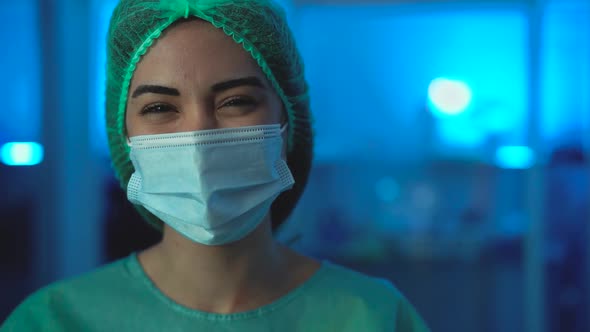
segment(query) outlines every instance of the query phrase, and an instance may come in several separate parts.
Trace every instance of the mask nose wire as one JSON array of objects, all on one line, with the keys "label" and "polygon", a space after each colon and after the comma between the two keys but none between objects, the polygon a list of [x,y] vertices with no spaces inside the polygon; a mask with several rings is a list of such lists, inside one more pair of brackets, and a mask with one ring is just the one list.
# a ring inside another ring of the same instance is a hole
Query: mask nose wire
[{"label": "mask nose wire", "polygon": [[[281,127],[280,129],[280,133],[282,134],[286,131],[288,127],[288,123],[284,123]],[[132,143],[129,137],[128,138],[127,136],[126,141],[128,147],[132,147]]]}]

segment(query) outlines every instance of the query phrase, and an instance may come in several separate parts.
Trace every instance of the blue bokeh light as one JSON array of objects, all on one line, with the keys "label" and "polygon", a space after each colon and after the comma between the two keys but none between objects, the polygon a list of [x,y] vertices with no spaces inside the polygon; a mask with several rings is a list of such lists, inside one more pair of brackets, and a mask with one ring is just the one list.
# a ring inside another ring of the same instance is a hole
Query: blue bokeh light
[{"label": "blue bokeh light", "polygon": [[495,161],[497,166],[506,169],[527,169],[531,167],[535,164],[536,159],[534,151],[530,148],[526,146],[501,146],[496,151],[496,156]]},{"label": "blue bokeh light", "polygon": [[431,106],[431,110],[437,115],[453,116],[461,114],[468,108],[472,98],[472,94],[471,90],[467,84],[461,81],[444,78],[436,78],[430,84],[428,90],[428,95]]},{"label": "blue bokeh light", "polygon": [[2,163],[11,166],[29,166],[36,165],[42,162],[44,155],[44,149],[42,145],[32,142],[13,142],[4,144],[0,150],[0,155]]}]

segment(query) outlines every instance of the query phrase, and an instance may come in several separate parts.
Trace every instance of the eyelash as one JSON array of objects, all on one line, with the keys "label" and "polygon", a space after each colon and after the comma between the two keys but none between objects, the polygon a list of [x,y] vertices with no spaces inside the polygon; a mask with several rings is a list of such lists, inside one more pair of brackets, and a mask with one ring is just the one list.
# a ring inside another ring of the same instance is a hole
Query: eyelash
[{"label": "eyelash", "polygon": [[257,106],[257,102],[253,98],[245,97],[234,97],[236,98],[232,98],[223,104],[220,108],[227,107],[236,107],[253,106]]},{"label": "eyelash", "polygon": [[166,104],[158,103],[157,104],[153,104],[149,105],[142,109],[140,113],[141,115],[150,114],[166,113],[170,111],[172,111],[176,112],[176,110],[171,106]]}]

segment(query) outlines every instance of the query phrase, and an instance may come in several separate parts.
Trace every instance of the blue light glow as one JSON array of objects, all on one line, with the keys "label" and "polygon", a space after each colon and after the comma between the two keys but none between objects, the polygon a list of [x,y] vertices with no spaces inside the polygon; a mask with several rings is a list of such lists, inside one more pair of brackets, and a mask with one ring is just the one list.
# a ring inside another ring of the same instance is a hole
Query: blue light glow
[{"label": "blue light glow", "polygon": [[2,163],[11,166],[30,166],[39,164],[43,160],[44,154],[43,146],[37,143],[31,142],[13,142],[11,143],[4,144],[0,150],[0,155]]},{"label": "blue light glow", "polygon": [[[449,10],[422,10],[409,5],[407,12],[396,5],[361,5],[348,6],[307,5],[297,9],[297,22],[295,30],[306,66],[306,77],[309,81],[311,106],[314,112],[318,161],[367,159],[397,162],[420,162],[428,153],[470,158],[474,156],[484,159],[486,151],[482,146],[486,141],[498,138],[507,144],[524,141],[528,106],[529,75],[528,18],[525,10],[490,10],[484,7],[466,11],[449,5]],[[459,81],[459,87],[467,85],[471,96],[468,106],[459,115],[449,115],[435,107],[435,94],[428,96],[429,85],[436,78]],[[350,40],[362,41],[362,47],[350,47]],[[361,84],[347,84],[352,76]]]},{"label": "blue light glow", "polygon": [[525,169],[529,168],[533,166],[535,162],[535,155],[534,151],[530,148],[526,146],[504,146],[497,149],[496,154],[496,164],[500,167],[506,169]]},{"label": "blue light glow", "polygon": [[471,101],[472,95],[470,88],[464,82],[460,81],[443,78],[437,78],[430,83],[428,90],[429,101],[433,107],[431,109],[435,114],[442,115],[457,115],[463,113],[468,107]]}]

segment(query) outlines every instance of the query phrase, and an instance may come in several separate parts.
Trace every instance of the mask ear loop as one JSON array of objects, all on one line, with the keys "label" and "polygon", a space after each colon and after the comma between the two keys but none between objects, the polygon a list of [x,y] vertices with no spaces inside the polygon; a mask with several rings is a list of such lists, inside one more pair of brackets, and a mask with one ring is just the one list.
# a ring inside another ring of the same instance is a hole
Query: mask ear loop
[{"label": "mask ear loop", "polygon": [[286,122],[281,126],[280,131],[281,132],[279,133],[284,134],[285,130],[286,131],[288,127],[288,122]]}]

